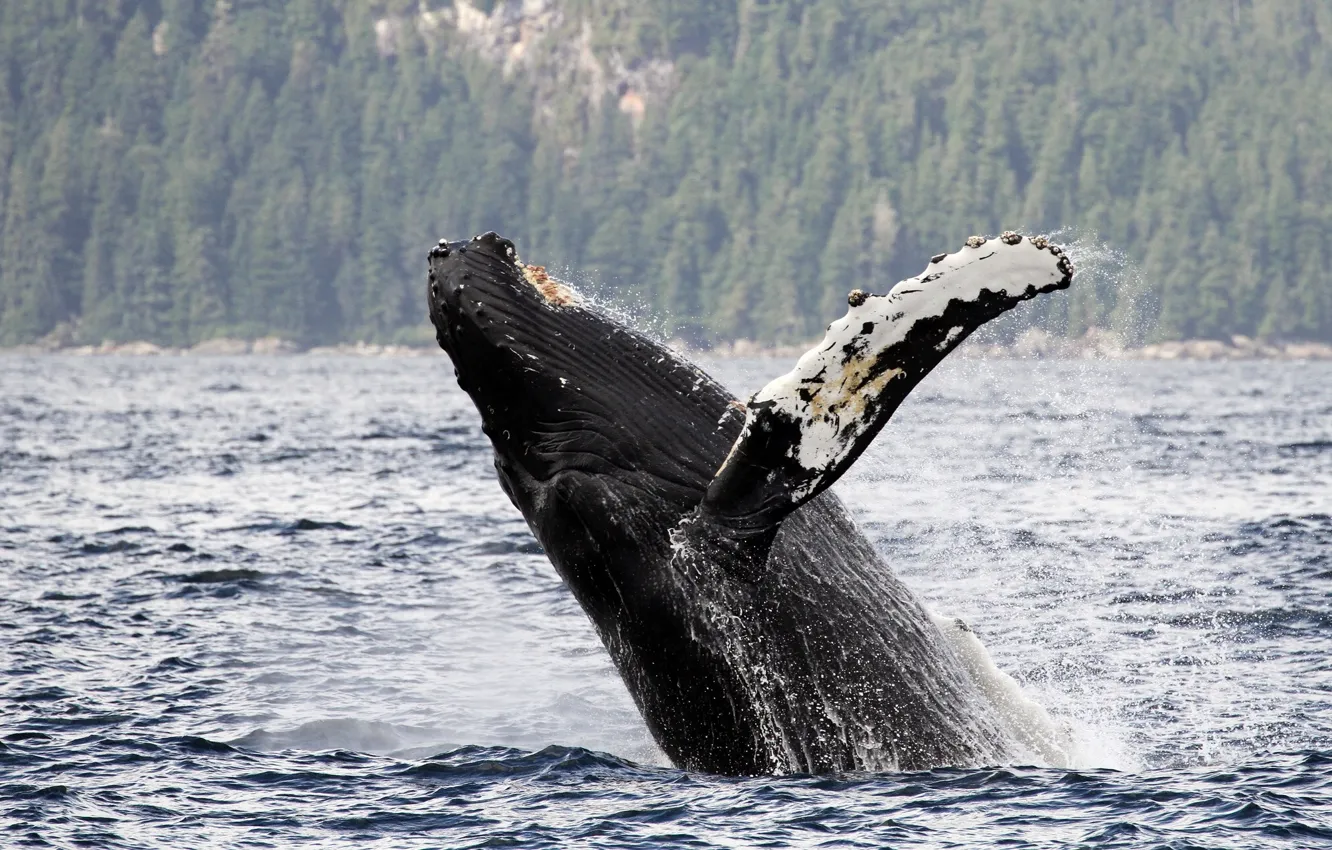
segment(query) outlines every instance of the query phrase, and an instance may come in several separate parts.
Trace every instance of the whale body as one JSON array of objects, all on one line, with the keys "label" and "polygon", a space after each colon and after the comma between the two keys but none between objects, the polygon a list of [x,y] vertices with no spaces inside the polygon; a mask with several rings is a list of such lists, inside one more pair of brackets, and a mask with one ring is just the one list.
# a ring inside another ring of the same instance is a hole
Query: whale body
[{"label": "whale body", "polygon": [[455,242],[442,240],[429,252],[427,298],[438,342],[454,363],[458,385],[472,397],[494,449],[498,480],[591,620],[660,748],[678,767],[731,775],[913,769],[1017,762],[1062,765],[1071,757],[1064,730],[999,670],[965,623],[930,614],[878,554],[828,487],[856,460],[914,386],[974,329],[1024,300],[1068,286],[1074,270],[1068,256],[1045,240],[1007,232],[997,239],[971,238],[959,252],[935,256],[923,272],[881,295],[850,292],[847,312],[792,369],[743,402],[682,356],[598,310],[539,267],[522,263],[512,242],[493,233]]}]

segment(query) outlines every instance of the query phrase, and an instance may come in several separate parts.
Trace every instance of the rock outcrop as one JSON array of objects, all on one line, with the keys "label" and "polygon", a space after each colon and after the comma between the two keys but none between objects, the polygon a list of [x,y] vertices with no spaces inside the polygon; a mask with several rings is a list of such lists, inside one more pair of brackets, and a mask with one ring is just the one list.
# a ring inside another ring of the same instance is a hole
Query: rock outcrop
[{"label": "rock outcrop", "polygon": [[414,20],[395,15],[374,21],[377,50],[386,57],[404,49],[408,29],[413,28],[430,50],[460,46],[498,68],[506,77],[523,76],[535,92],[535,121],[555,126],[568,117],[562,114],[558,104],[571,95],[583,110],[599,111],[608,98],[637,126],[652,107],[671,97],[675,83],[675,67],[672,59],[655,57],[626,57],[617,47],[596,48],[594,22],[586,18],[572,19],[558,0],[500,0],[488,13],[464,0],[456,0],[451,4],[429,9],[424,1]]}]

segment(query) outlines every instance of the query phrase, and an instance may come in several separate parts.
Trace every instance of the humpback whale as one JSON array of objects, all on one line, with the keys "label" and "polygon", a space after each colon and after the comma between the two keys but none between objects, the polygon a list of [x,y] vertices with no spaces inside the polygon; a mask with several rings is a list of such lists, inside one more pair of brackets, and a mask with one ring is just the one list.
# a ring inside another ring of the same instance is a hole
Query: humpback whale
[{"label": "humpback whale", "polygon": [[851,290],[846,314],[785,374],[742,402],[686,358],[600,311],[540,266],[524,264],[511,241],[492,232],[461,241],[442,240],[428,252],[427,300],[438,343],[453,361],[457,383],[474,401],[493,449],[499,482],[592,622],[660,748],[680,768],[732,775],[914,769],[1016,762],[1061,765],[1071,756],[1064,729],[995,666],[966,623],[930,614],[877,553],[829,487],[857,459],[920,380],[975,329],[1025,300],[1069,286],[1074,265],[1058,246],[1009,231],[996,238],[971,237],[959,251],[934,256],[921,274],[880,295]]}]

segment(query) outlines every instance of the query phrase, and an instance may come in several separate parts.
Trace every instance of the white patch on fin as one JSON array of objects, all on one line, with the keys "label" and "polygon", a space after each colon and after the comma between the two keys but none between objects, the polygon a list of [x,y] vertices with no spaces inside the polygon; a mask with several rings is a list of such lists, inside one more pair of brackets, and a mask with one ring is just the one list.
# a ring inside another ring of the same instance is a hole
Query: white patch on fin
[{"label": "white patch on fin", "polygon": [[[961,250],[935,258],[919,276],[899,282],[887,295],[868,295],[856,289],[850,296],[848,314],[830,324],[822,342],[803,355],[791,372],[770,382],[752,397],[745,429],[737,442],[745,440],[758,416],[779,416],[799,423],[802,438],[792,448],[791,457],[807,470],[829,469],[845,457],[875,420],[865,412],[907,368],[886,363],[882,355],[904,342],[916,346],[912,331],[939,322],[954,303],[982,305],[1002,292],[1005,304],[996,314],[1026,298],[1067,286],[1073,268],[1060,249],[1039,238],[1032,240],[1007,231],[1000,239],[986,240],[973,236]],[[938,352],[948,351],[967,328],[954,326],[930,345]],[[819,484],[817,478],[791,494],[800,501]]]},{"label": "white patch on fin", "polygon": [[936,346],[936,350],[942,351],[953,345],[965,329],[961,326],[956,326],[951,329],[943,341]]}]

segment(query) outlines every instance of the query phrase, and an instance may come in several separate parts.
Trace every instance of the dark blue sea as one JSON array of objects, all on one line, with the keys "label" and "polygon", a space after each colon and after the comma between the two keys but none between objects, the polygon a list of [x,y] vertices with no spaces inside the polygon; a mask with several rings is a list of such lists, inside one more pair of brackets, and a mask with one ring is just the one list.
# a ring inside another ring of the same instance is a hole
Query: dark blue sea
[{"label": "dark blue sea", "polygon": [[[952,360],[921,386],[838,490],[895,569],[935,611],[967,619],[1005,670],[1077,729],[1082,763],[1074,770],[1011,765],[898,774],[724,778],[673,769],[654,745],[595,634],[498,486],[474,409],[453,383],[448,358],[89,358],[0,354],[0,846],[73,848],[338,847],[434,848],[1029,847],[1332,848],[1332,364]],[[781,360],[708,363],[730,387],[745,393],[790,367]]]}]

